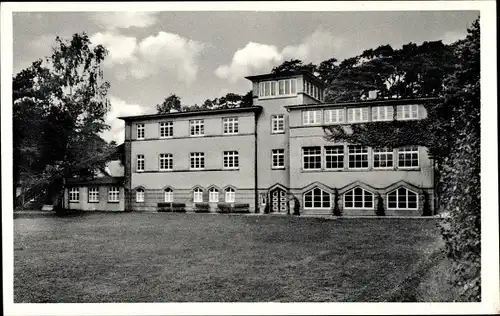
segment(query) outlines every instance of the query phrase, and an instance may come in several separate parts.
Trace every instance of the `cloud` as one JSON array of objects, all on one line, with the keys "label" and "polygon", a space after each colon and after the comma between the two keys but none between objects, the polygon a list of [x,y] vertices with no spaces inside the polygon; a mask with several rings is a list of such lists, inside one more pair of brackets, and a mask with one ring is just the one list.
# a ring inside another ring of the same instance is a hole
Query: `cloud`
[{"label": "cloud", "polygon": [[114,140],[119,144],[123,143],[124,139],[124,121],[117,118],[123,116],[140,115],[144,113],[144,108],[137,104],[130,104],[123,100],[115,96],[110,95],[109,98],[111,105],[111,109],[107,113],[105,119],[107,124],[110,125],[111,129],[102,133],[101,135],[107,142]]},{"label": "cloud", "polygon": [[276,46],[272,45],[250,42],[243,48],[236,51],[230,64],[219,66],[215,71],[215,75],[220,78],[229,80],[230,82],[234,82],[248,75],[258,72],[269,72],[272,67],[292,58],[299,59],[306,63],[311,62],[318,63],[326,59],[333,57],[343,45],[345,39],[333,36],[330,32],[318,29],[307,37],[297,45],[290,45],[285,47],[280,51]]},{"label": "cloud", "polygon": [[457,31],[449,31],[444,34],[442,38],[442,42],[445,44],[451,44],[461,39],[465,39],[467,35],[467,32],[465,31],[461,32]]},{"label": "cloud", "polygon": [[129,75],[139,79],[147,78],[158,73],[165,73],[169,75],[177,77],[178,80],[188,83],[188,84],[195,80],[198,70],[197,59],[205,47],[204,43],[189,39],[176,34],[161,31],[156,35],[149,36],[138,42],[136,38],[123,35],[112,32],[100,33],[94,34],[91,38],[92,44],[101,44],[108,49],[109,54],[104,63],[109,67],[114,67],[119,66],[117,70],[117,76],[121,79],[125,79]]},{"label": "cloud", "polygon": [[156,16],[157,12],[100,12],[92,15],[92,19],[99,25],[109,30],[113,30],[122,28],[127,29],[131,27],[145,28],[151,26],[155,24],[157,20]]}]

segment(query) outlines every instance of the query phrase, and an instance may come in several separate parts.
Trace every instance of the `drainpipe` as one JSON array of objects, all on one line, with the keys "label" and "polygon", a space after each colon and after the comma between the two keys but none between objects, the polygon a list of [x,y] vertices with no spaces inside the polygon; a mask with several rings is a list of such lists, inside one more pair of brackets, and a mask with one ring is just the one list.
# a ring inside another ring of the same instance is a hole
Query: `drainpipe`
[{"label": "drainpipe", "polygon": [[259,214],[260,210],[258,189],[258,142],[257,140],[258,136],[257,129],[258,121],[258,117],[259,113],[255,113],[254,118],[254,192],[255,190],[254,198],[255,208],[254,212]]}]

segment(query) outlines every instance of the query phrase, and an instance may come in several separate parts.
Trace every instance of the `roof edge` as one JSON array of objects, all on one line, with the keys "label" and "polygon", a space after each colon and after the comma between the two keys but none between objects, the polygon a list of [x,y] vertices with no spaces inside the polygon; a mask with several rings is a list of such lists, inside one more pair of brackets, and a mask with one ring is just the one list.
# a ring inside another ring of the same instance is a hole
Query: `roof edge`
[{"label": "roof edge", "polygon": [[307,104],[289,105],[284,107],[288,109],[309,108],[329,107],[340,106],[350,106],[365,105],[394,103],[395,104],[405,104],[417,102],[424,103],[435,101],[441,99],[438,97],[428,97],[426,98],[399,99],[381,99],[373,100],[355,101],[351,101],[331,103],[319,103]]}]

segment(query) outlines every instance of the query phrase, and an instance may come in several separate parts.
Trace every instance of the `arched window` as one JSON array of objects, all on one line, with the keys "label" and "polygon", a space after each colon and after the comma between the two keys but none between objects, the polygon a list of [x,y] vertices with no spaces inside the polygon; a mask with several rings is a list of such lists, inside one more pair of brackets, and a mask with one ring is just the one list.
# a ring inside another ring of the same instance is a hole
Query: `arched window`
[{"label": "arched window", "polygon": [[330,208],[331,206],[331,194],[319,188],[314,188],[304,194],[304,208]]},{"label": "arched window", "polygon": [[144,196],[145,192],[144,189],[140,188],[139,187],[136,191],[136,202],[144,202]]},{"label": "arched window", "polygon": [[172,203],[173,201],[173,190],[170,188],[166,188],[164,191],[164,202],[168,203]]},{"label": "arched window", "polygon": [[397,189],[388,193],[387,196],[388,209],[418,209],[418,194],[414,192],[403,187]]},{"label": "arched window", "polygon": [[235,201],[235,190],[232,188],[227,188],[225,191],[225,202],[228,203],[234,203]]},{"label": "arched window", "polygon": [[195,188],[193,192],[193,200],[195,203],[199,203],[203,202],[203,190],[200,188]]},{"label": "arched window", "polygon": [[374,209],[374,195],[370,192],[363,189],[359,187],[357,187],[345,193],[344,198],[344,208],[355,209]]},{"label": "arched window", "polygon": [[209,193],[209,202],[211,202],[215,203],[219,202],[219,190],[216,188],[210,188]]}]

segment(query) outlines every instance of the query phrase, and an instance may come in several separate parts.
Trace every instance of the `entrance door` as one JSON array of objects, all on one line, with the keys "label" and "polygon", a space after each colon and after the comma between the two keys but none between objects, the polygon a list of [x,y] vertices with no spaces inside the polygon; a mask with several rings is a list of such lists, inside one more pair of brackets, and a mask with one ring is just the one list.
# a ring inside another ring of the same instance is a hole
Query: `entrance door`
[{"label": "entrance door", "polygon": [[288,202],[287,195],[286,191],[280,188],[275,188],[275,189],[271,191],[271,212],[280,213],[287,213],[288,211]]}]

